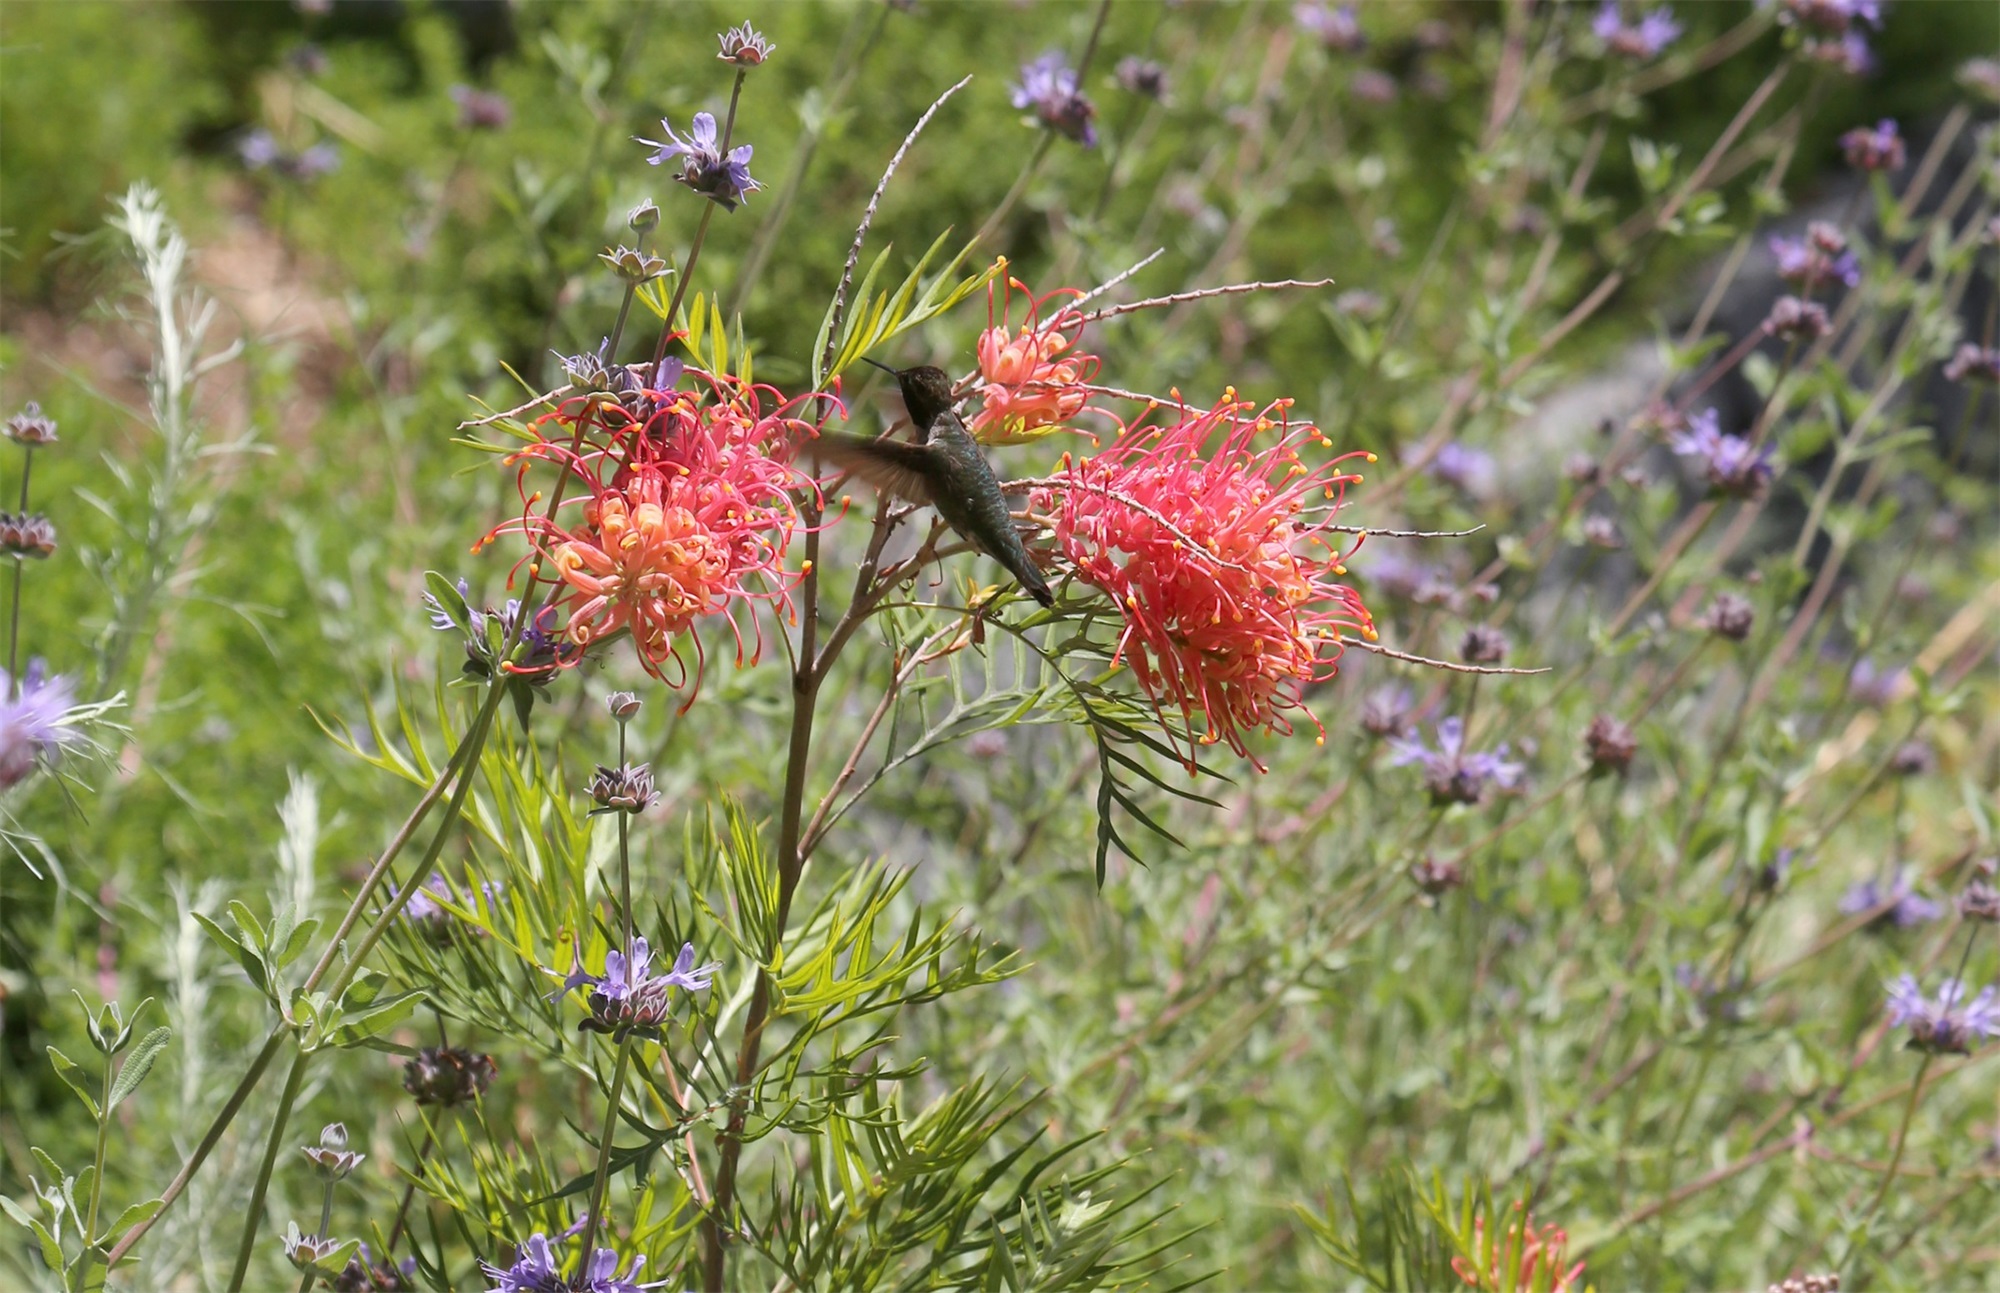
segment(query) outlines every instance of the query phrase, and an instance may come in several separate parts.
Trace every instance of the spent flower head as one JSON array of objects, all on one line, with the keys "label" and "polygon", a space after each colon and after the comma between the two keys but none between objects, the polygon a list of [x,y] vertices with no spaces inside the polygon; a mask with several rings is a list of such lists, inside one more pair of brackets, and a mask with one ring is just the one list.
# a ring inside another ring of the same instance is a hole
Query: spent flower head
[{"label": "spent flower head", "polygon": [[0,511],[0,553],[24,559],[44,559],[53,554],[58,544],[56,528],[47,516],[39,513],[16,513]]},{"label": "spent flower head", "polygon": [[1404,736],[1409,730],[1412,695],[1408,688],[1392,684],[1385,684],[1370,691],[1363,699],[1357,722],[1364,732],[1377,739]]},{"label": "spent flower head", "polygon": [[347,1150],[348,1134],[344,1124],[335,1121],[322,1129],[317,1145],[301,1146],[301,1151],[313,1165],[315,1172],[327,1181],[337,1181],[347,1176],[365,1159],[366,1155]]},{"label": "spent flower head", "polygon": [[11,440],[32,448],[57,443],[57,423],[44,415],[38,402],[30,400],[22,410],[7,419],[4,425],[5,435]]},{"label": "spent flower head", "polygon": [[1115,651],[1155,705],[1179,709],[1193,741],[1223,743],[1244,756],[1246,731],[1291,732],[1290,712],[1304,709],[1304,687],[1335,676],[1344,630],[1374,637],[1373,619],[1354,590],[1334,581],[1346,571],[1329,531],[1348,484],[1360,481],[1340,465],[1361,451],[1307,464],[1299,450],[1331,446],[1315,425],[1290,422],[1288,399],[1256,412],[1230,390],[1208,410],[1172,405],[1169,425],[1148,426],[1142,416],[1100,454],[1062,463],[1051,490],[1036,491],[1034,510],[1054,513],[1055,544],[1083,579],[1108,595],[1125,620]]},{"label": "spent flower head", "polygon": [[1824,305],[1792,295],[1784,295],[1775,302],[1762,326],[1766,333],[1789,342],[1811,342],[1825,336],[1831,329],[1831,319]]},{"label": "spent flower head", "polygon": [[1944,365],[1942,372],[1946,379],[1955,382],[1975,381],[1990,384],[2000,383],[2000,347],[1987,347],[1968,342],[1959,344],[1951,360]]},{"label": "spent flower head", "polygon": [[637,815],[660,801],[661,795],[654,789],[654,780],[648,763],[628,764],[611,767],[599,764],[589,786],[589,793],[598,806],[591,811],[591,815],[607,812],[621,812]]},{"label": "spent flower head", "polygon": [[1592,775],[1597,776],[1612,773],[1623,775],[1628,771],[1637,751],[1637,739],[1630,726],[1606,713],[1595,716],[1584,733],[1583,742]]},{"label": "spent flower head", "polygon": [[402,1085],[419,1105],[449,1107],[473,1101],[483,1095],[497,1075],[497,1063],[491,1055],[460,1047],[435,1046],[421,1048],[404,1066]]},{"label": "spent flower head", "polygon": [[1735,593],[1724,592],[1716,596],[1699,622],[1707,630],[1727,640],[1740,642],[1747,639],[1755,621],[1755,607],[1747,598]]},{"label": "spent flower head", "polygon": [[726,30],[717,36],[720,49],[718,60],[743,68],[755,67],[765,63],[777,47],[760,33],[753,29],[749,21],[745,20],[739,27]]},{"label": "spent flower head", "polygon": [[1011,104],[1018,109],[1031,109],[1041,125],[1087,148],[1096,146],[1097,136],[1094,120],[1097,111],[1093,102],[1079,90],[1077,74],[1061,52],[1052,50],[1020,67],[1020,80],[1011,87]]},{"label": "spent flower head", "polygon": [[1963,920],[1986,923],[2000,923],[2000,890],[1990,880],[1976,879],[1969,883],[1956,900],[1957,910]]},{"label": "spent flower head", "polygon": [[1120,86],[1129,92],[1157,101],[1165,99],[1167,85],[1166,70],[1156,61],[1135,56],[1126,56],[1116,65],[1114,76]]},{"label": "spent flower head", "polygon": [[1874,127],[1858,127],[1843,134],[1839,142],[1849,166],[1869,172],[1901,170],[1907,161],[1906,146],[1893,119],[1884,118]]},{"label": "spent flower head", "polygon": [[664,117],[660,123],[667,140],[663,142],[636,137],[634,141],[657,150],[648,160],[652,165],[662,165],[675,156],[683,158],[677,180],[731,212],[750,194],[763,186],[750,175],[748,167],[754,151],[752,144],[739,145],[723,155],[713,114],[703,112],[695,114],[687,137],[679,136]]},{"label": "spent flower head", "polygon": [[415,1257],[406,1257],[399,1264],[386,1254],[378,1258],[364,1241],[341,1273],[326,1282],[337,1293],[413,1293],[416,1289],[417,1262]]},{"label": "spent flower head", "polygon": [[1929,1053],[1968,1054],[1980,1038],[2000,1036],[2000,1004],[1996,1004],[1996,990],[1990,984],[1967,1002],[1967,986],[1957,978],[1944,979],[1934,997],[1927,997],[1914,975],[1904,974],[1889,988],[1888,1003],[1889,1024],[1908,1028],[1907,1047]]},{"label": "spent flower head", "polygon": [[1819,286],[1837,281],[1850,288],[1855,287],[1860,281],[1860,265],[1838,229],[1824,222],[1814,221],[1803,238],[1772,237],[1769,242],[1780,277],[1798,285],[1809,293]]},{"label": "spent flower head", "polygon": [[1477,665],[1495,665],[1504,660],[1510,648],[1510,643],[1504,632],[1494,626],[1479,624],[1468,627],[1462,637],[1459,646],[1459,654],[1466,662]]}]

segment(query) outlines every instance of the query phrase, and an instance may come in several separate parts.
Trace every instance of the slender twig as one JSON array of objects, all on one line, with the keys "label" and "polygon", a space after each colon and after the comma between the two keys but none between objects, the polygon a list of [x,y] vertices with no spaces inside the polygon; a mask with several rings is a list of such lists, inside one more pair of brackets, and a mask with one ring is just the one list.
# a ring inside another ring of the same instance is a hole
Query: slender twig
[{"label": "slender twig", "polygon": [[1343,645],[1386,657],[1454,672],[1479,675],[1533,675],[1551,672],[1547,667],[1531,669],[1495,666],[1478,666],[1442,660],[1400,651],[1355,636],[1343,635],[1340,639]]},{"label": "slender twig", "polygon": [[1139,301],[1110,306],[1083,314],[1077,322],[1088,323],[1158,307],[1173,305],[1214,297],[1287,289],[1315,289],[1333,286],[1337,280],[1325,278],[1313,280],[1292,279],[1238,283],[1171,294]]},{"label": "slender twig", "polygon": [[1924,1087],[1924,1082],[1935,1056],[1926,1054],[1910,1087],[1910,1092],[1894,1140],[1891,1157],[1880,1184],[1853,1233],[1854,1237],[1844,1258],[1839,1264],[1843,1268],[1851,1267],[1865,1247],[1876,1216],[1893,1184],[1905,1150],[1907,1139]]},{"label": "slender twig", "polygon": [[[22,693],[22,685],[18,665],[18,649],[24,558],[17,553],[14,558],[8,641],[8,674],[11,700],[18,700]],[[24,445],[23,471],[19,494],[18,513],[25,518],[27,514],[34,445]]]},{"label": "slender twig", "polygon": [[607,1099],[607,1106],[588,1208],[585,1216],[580,1249],[584,1269],[588,1270],[600,1222],[605,1198],[608,1191],[610,1160],[620,1104],[631,1058],[633,1035],[629,1028],[620,1038],[613,1079]]}]

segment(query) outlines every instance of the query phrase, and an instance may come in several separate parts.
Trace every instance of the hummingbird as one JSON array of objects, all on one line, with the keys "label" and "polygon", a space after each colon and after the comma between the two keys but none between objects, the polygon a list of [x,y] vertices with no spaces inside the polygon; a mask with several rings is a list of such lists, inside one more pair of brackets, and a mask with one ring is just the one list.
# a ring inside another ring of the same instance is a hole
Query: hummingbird
[{"label": "hummingbird", "polygon": [[808,446],[809,452],[862,478],[879,490],[919,505],[930,505],[950,527],[1001,564],[1044,608],[1053,604],[1054,595],[1019,536],[998,481],[979,446],[955,410],[948,374],[933,365],[899,369],[865,360],[895,377],[912,421],[924,438],[918,443],[825,432]]}]

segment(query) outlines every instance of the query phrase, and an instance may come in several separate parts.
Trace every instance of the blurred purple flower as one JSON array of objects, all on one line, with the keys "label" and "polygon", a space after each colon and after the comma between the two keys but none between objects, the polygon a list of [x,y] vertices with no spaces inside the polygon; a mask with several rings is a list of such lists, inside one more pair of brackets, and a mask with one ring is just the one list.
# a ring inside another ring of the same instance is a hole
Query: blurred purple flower
[{"label": "blurred purple flower", "polygon": [[511,123],[511,104],[505,97],[497,93],[475,89],[464,85],[453,85],[449,91],[450,97],[459,109],[458,125],[461,130],[501,130]]},{"label": "blurred purple flower", "polygon": [[1012,86],[1011,103],[1016,109],[1032,109],[1039,123],[1088,149],[1098,142],[1094,122],[1096,107],[1079,89],[1077,75],[1059,51],[1052,50],[1020,67],[1020,82]]},{"label": "blurred purple flower", "polygon": [[1874,879],[1862,881],[1850,886],[1840,901],[1838,909],[1847,916],[1884,908],[1871,923],[1871,927],[1888,927],[1907,928],[1934,920],[1943,912],[1939,904],[1916,894],[1907,868],[1902,868],[1888,885]]},{"label": "blurred purple flower", "polygon": [[1394,102],[1398,95],[1399,89],[1398,83],[1392,75],[1377,68],[1362,67],[1354,70],[1349,80],[1349,92],[1357,101],[1377,105],[1385,105]]},{"label": "blurred purple flower", "polygon": [[1768,447],[1757,451],[1745,437],[1721,434],[1716,410],[1710,408],[1689,417],[1685,429],[1672,433],[1669,443],[1675,454],[1701,459],[1708,483],[1715,492],[1734,497],[1753,497],[1767,485],[1773,476],[1772,455]]},{"label": "blurred purple flower", "polygon": [[1481,450],[1468,447],[1456,441],[1446,442],[1432,461],[1428,469],[1433,477],[1475,498],[1484,497],[1490,493],[1497,480],[1496,464],[1492,456]]},{"label": "blurred purple flower", "polygon": [[1435,804],[1478,803],[1489,785],[1511,790],[1521,784],[1523,765],[1506,761],[1510,746],[1504,742],[1488,753],[1465,751],[1463,719],[1454,716],[1440,720],[1435,727],[1437,747],[1433,749],[1414,735],[1400,737],[1391,742],[1390,766],[1422,765],[1427,790]]},{"label": "blurred purple flower", "polygon": [[1413,599],[1422,591],[1441,580],[1442,574],[1438,567],[1415,559],[1395,549],[1390,549],[1366,563],[1366,568],[1357,568],[1357,573],[1376,591],[1390,597]]},{"label": "blurred purple flower", "polygon": [[1874,128],[1858,127],[1843,134],[1840,141],[1844,155],[1849,165],[1861,170],[1872,172],[1900,170],[1907,161],[1906,148],[1895,121],[1885,117]]},{"label": "blurred purple flower", "polygon": [[1791,295],[1784,295],[1775,302],[1762,326],[1766,333],[1790,342],[1814,341],[1826,335],[1833,325],[1825,307],[1819,303]]},{"label": "blurred purple flower", "polygon": [[1971,343],[1962,343],[1957,349],[1952,359],[1946,363],[1942,371],[1947,380],[1958,382],[1973,380],[1989,383],[2000,383],[2000,348],[1984,347]]},{"label": "blurred purple flower", "polygon": [[1120,86],[1129,92],[1154,100],[1163,100],[1166,92],[1166,72],[1158,62],[1133,56],[1127,56],[1119,61],[1115,69],[1114,76]]},{"label": "blurred purple flower", "polygon": [[271,166],[281,157],[281,150],[275,138],[270,131],[260,127],[253,129],[238,139],[236,147],[239,158],[248,169],[256,170]]},{"label": "blurred purple flower", "polygon": [[1892,703],[1897,697],[1900,686],[1908,671],[1901,667],[1884,669],[1876,665],[1870,657],[1862,656],[1852,666],[1849,677],[1849,694],[1861,704],[1879,707]]},{"label": "blurred purple flower", "polygon": [[751,193],[762,188],[761,184],[750,176],[748,167],[754,150],[752,145],[744,144],[731,149],[726,158],[720,153],[716,122],[712,114],[702,112],[694,115],[688,136],[684,139],[676,133],[665,118],[660,121],[668,140],[664,143],[636,137],[634,141],[657,150],[648,160],[653,165],[661,165],[677,155],[683,158],[682,169],[674,178],[731,212]]},{"label": "blurred purple flower", "polygon": [[1877,65],[1875,57],[1866,40],[1858,30],[1851,30],[1835,39],[1808,39],[1804,45],[1804,52],[1808,58],[1853,76],[1862,76],[1873,72]]},{"label": "blurred purple flower", "polygon": [[1294,6],[1293,14],[1296,24],[1307,33],[1317,38],[1325,48],[1354,53],[1365,47],[1366,39],[1360,28],[1356,8],[1353,4],[1330,6],[1317,0],[1307,0]]},{"label": "blurred purple flower", "polygon": [[1969,1054],[1973,1043],[1981,1037],[2000,1036],[2000,1008],[1993,985],[1985,987],[1969,1002],[1965,1001],[1967,986],[1956,977],[1943,980],[1934,998],[1926,997],[1915,977],[1905,973],[1890,987],[1887,1004],[1890,1025],[1907,1026],[1909,1033],[1908,1048],[1933,1053]]},{"label": "blurred purple flower", "polygon": [[1605,44],[1608,51],[1636,60],[1648,60],[1656,57],[1683,33],[1668,7],[1658,7],[1648,12],[1635,24],[1626,23],[1619,0],[1605,0],[1591,24],[1593,32]]},{"label": "blurred purple flower", "polygon": [[1852,289],[1860,282],[1860,265],[1852,253],[1846,249],[1846,240],[1832,225],[1814,221],[1804,238],[1772,237],[1769,242],[1780,277],[1797,284],[1809,292],[1820,283],[1837,280]]},{"label": "blurred purple flower", "polygon": [[20,676],[18,695],[12,678],[0,668],[0,790],[17,784],[32,774],[38,755],[56,760],[63,746],[82,740],[80,731],[64,723],[75,704],[74,685],[67,677],[49,674],[44,660],[33,659]]}]

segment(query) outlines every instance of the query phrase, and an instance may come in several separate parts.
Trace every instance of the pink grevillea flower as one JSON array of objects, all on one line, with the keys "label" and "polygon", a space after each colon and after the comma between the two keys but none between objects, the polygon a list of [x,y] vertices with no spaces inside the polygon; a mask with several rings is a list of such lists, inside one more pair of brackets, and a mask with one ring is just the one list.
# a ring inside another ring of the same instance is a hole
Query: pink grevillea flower
[{"label": "pink grevillea flower", "polygon": [[[697,683],[704,654],[695,628],[703,617],[723,616],[735,637],[738,664],[747,656],[737,611],[746,600],[766,600],[790,609],[789,592],[799,576],[782,565],[790,543],[802,524],[790,491],[808,484],[790,463],[792,444],[812,429],[773,388],[689,369],[692,390],[673,389],[679,372],[662,373],[662,389],[631,389],[616,397],[598,394],[570,400],[535,425],[536,441],[513,456],[523,475],[524,516],[493,532],[520,532],[530,539],[535,574],[559,583],[554,605],[561,612],[559,666],[577,663],[592,645],[628,632],[647,671],[678,689],[689,681],[681,643],[695,642]],[[538,515],[541,493],[527,493],[526,474],[540,462],[552,462],[567,472],[580,517]],[[761,653],[761,629],[752,615],[751,662]]]},{"label": "pink grevillea flower", "polygon": [[[1076,289],[1059,289],[1038,297],[1006,273],[1004,260],[1000,274],[1004,280],[996,316],[994,288],[989,284],[989,325],[977,345],[982,410],[971,419],[968,429],[983,443],[1001,445],[1030,441],[1052,433],[1085,409],[1090,393],[1086,385],[1095,378],[1101,364],[1097,356],[1077,350],[1083,327],[1082,310],[1067,302],[1044,316],[1051,301],[1083,295]],[[1018,288],[1027,297],[1027,312],[1016,332],[1010,323],[1013,290]]]},{"label": "pink grevillea flower", "polygon": [[1179,707],[1191,737],[1204,745],[1220,741],[1247,757],[1243,734],[1254,729],[1290,734],[1289,711],[1304,710],[1303,688],[1335,675],[1344,629],[1374,638],[1373,619],[1355,591],[1333,581],[1346,570],[1328,534],[1347,485],[1361,480],[1339,466],[1362,451],[1308,466],[1298,450],[1331,446],[1316,426],[1289,421],[1285,399],[1257,413],[1231,389],[1209,410],[1175,405],[1170,426],[1132,425],[1102,454],[1065,463],[1037,501],[1037,511],[1053,511],[1055,540],[1081,578],[1108,593],[1125,618],[1116,653],[1155,704]]},{"label": "pink grevillea flower", "polygon": [[[1547,1268],[1549,1293],[1568,1293],[1577,1286],[1585,1265],[1580,1261],[1565,1269],[1567,1238],[1565,1230],[1551,1224],[1537,1229],[1531,1215],[1507,1228],[1497,1239],[1488,1240],[1482,1217],[1474,1218],[1473,1248],[1481,1260],[1477,1266],[1462,1257],[1451,1258],[1452,1269],[1468,1285],[1483,1292],[1510,1288],[1526,1290],[1542,1287],[1536,1281],[1543,1268]],[[1501,1265],[1508,1250],[1519,1236],[1520,1252],[1517,1278],[1509,1280]]]}]

